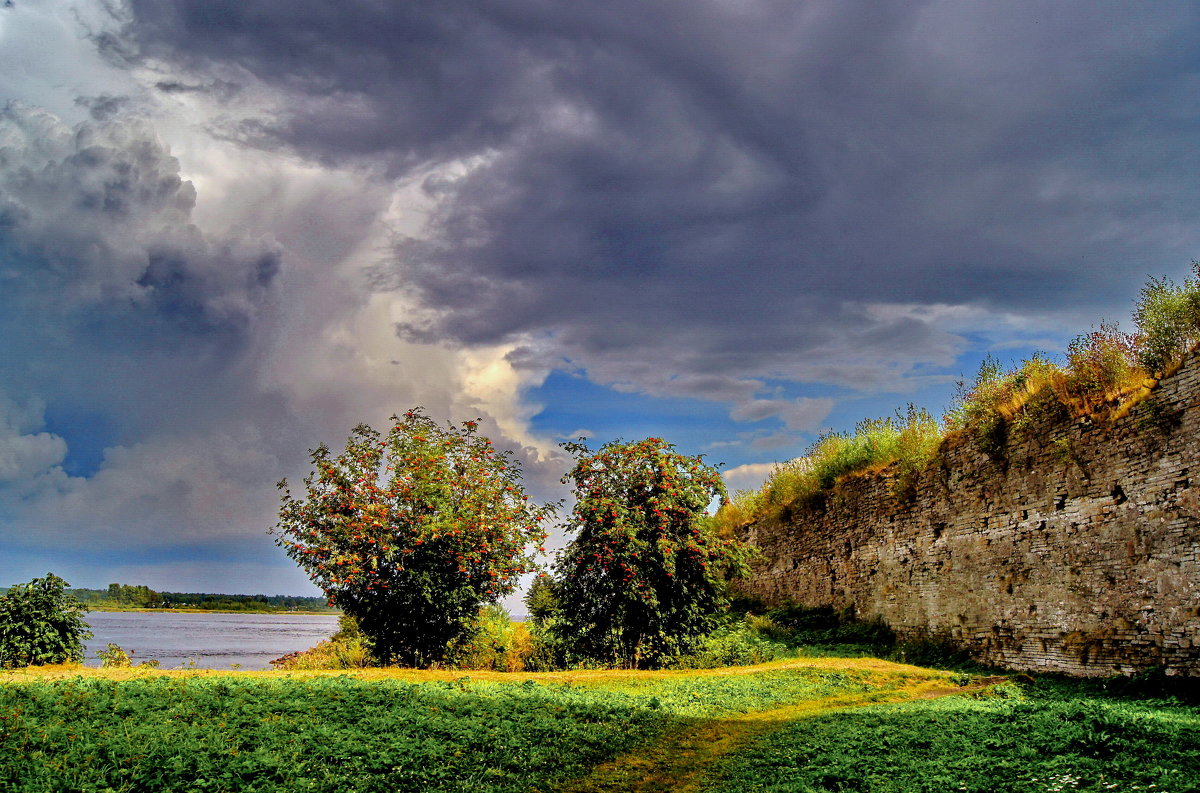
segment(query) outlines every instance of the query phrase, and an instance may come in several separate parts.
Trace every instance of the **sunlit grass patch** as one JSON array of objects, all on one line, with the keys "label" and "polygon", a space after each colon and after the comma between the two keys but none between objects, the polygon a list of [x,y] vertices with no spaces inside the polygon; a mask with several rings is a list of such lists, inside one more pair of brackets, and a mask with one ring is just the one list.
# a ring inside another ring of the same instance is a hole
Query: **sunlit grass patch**
[{"label": "sunlit grass patch", "polygon": [[68,666],[11,670],[0,677],[0,789],[16,793],[55,790],[177,791],[373,791],[420,790],[524,791],[584,775],[592,766],[650,743],[663,732],[698,719],[721,718],[817,698],[886,690],[911,681],[941,681],[945,675],[876,660],[816,659],[719,670],[650,672],[585,670],[548,673],[513,673],[379,668],[350,671],[275,671],[102,669]]},{"label": "sunlit grass patch", "polygon": [[727,762],[713,777],[712,792],[767,791],[778,793],[819,793],[849,790],[878,793],[1037,791],[1088,790],[1151,790],[1180,792],[1200,790],[1200,708],[1175,701],[1123,699],[1104,693],[1094,684],[1042,684],[1016,696],[979,698],[951,697],[820,716],[798,722],[765,738]]}]

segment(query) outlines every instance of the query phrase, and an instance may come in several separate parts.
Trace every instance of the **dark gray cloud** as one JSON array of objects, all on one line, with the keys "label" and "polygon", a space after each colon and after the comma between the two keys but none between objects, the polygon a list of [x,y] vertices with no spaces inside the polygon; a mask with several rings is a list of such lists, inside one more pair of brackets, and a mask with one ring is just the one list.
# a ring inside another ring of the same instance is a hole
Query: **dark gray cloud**
[{"label": "dark gray cloud", "polygon": [[148,126],[139,122],[90,122],[70,127],[48,112],[11,105],[0,111],[0,327],[6,347],[0,359],[0,382],[14,401],[53,393],[57,407],[74,412],[110,413],[119,419],[118,433],[216,409],[206,397],[229,387],[241,357],[270,306],[274,282],[281,265],[281,249],[270,240],[207,236],[190,222],[196,190],[180,176],[178,163]]},{"label": "dark gray cloud", "polygon": [[870,388],[891,385],[921,364],[950,365],[964,342],[926,316],[872,311],[874,303],[974,305],[984,327],[999,313],[1087,316],[1125,305],[1147,272],[1179,271],[1198,248],[1197,50],[1198,12],[1186,4],[907,2],[614,2],[581,4],[503,0],[425,3],[214,2],[202,4],[133,0],[124,46],[146,62],[167,64],[198,84],[238,73],[283,97],[276,107],[231,123],[244,141],[286,147],[318,161],[368,163],[398,177],[460,161],[470,167],[425,185],[438,206],[421,238],[401,242],[378,282],[413,293],[429,311],[400,324],[408,337],[474,345],[533,338],[517,357],[544,366],[568,359],[598,380],[654,393],[685,393],[748,404],[768,379],[832,381]]},{"label": "dark gray cloud", "polygon": [[75,100],[77,105],[87,108],[90,116],[97,121],[108,121],[123,112],[129,106],[129,97],[105,95],[95,97],[80,97]]}]

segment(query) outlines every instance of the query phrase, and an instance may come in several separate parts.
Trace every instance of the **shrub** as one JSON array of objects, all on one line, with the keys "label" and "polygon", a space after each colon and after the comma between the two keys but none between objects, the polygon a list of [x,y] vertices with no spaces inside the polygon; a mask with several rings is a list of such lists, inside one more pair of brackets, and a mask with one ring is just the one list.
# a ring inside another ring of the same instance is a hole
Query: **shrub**
[{"label": "shrub", "polygon": [[368,643],[364,637],[336,635],[306,651],[287,656],[278,662],[271,662],[278,668],[289,670],[330,670],[367,668],[377,665]]},{"label": "shrub", "polygon": [[1186,279],[1180,287],[1167,278],[1151,278],[1141,291],[1134,313],[1134,320],[1138,331],[1137,356],[1140,363],[1149,372],[1160,375],[1174,363],[1200,345],[1200,262],[1193,262],[1194,277]]},{"label": "shrub", "polygon": [[1115,398],[1122,392],[1137,386],[1144,377],[1144,373],[1139,366],[1135,338],[1121,332],[1116,323],[1101,323],[1098,329],[1075,337],[1067,348],[1068,375],[1067,383],[1072,393],[1082,400],[1086,409],[1093,407],[1097,403]]},{"label": "shrub", "polygon": [[973,661],[970,652],[953,639],[947,632],[933,632],[924,636],[912,638],[896,643],[889,655],[889,659],[924,667],[944,669],[951,668],[964,668],[973,669],[980,668],[979,664]]},{"label": "shrub", "polygon": [[688,649],[715,626],[715,618],[727,609],[726,576],[743,574],[746,552],[735,541],[721,538],[712,532],[705,510],[713,499],[726,497],[719,473],[699,458],[682,455],[663,439],[649,438],[639,442],[607,444],[594,453],[581,444],[564,444],[568,450],[578,455],[576,465],[563,481],[572,480],[577,504],[567,528],[576,534],[555,563],[554,594],[559,606],[551,629],[571,653],[599,662],[640,668],[657,666]]},{"label": "shrub", "polygon": [[998,406],[1010,398],[1013,392],[1010,373],[1005,370],[999,360],[989,354],[982,361],[973,382],[969,385],[963,379],[957,383],[956,392],[944,418],[947,427],[952,430],[961,430],[971,427],[976,427],[991,420],[996,414]]},{"label": "shrub", "polygon": [[14,585],[0,600],[0,667],[6,668],[22,666],[82,662],[84,654],[83,642],[93,636],[82,616],[87,611],[78,600],[65,592],[68,583],[49,572],[44,578],[36,578],[27,583]]},{"label": "shrub", "polygon": [[705,669],[733,666],[745,666],[768,662],[786,654],[790,650],[786,644],[771,639],[763,629],[763,624],[749,617],[740,622],[721,627],[699,641],[692,651],[674,660],[670,665],[675,668]]},{"label": "shrub", "polygon": [[529,649],[523,660],[527,671],[551,671],[585,663],[586,659],[573,658],[568,643],[562,638],[558,623],[561,609],[554,580],[543,572],[535,578],[526,594],[524,601],[530,619],[526,626],[529,637]]},{"label": "shrub", "polygon": [[131,668],[133,665],[131,655],[118,645],[110,642],[106,644],[105,650],[96,651],[97,658],[101,660],[101,668]]},{"label": "shrub", "polygon": [[276,540],[325,592],[330,602],[355,618],[378,661],[417,665],[435,664],[444,658],[449,643],[470,633],[480,606],[511,592],[519,576],[535,568],[529,547],[544,540],[543,522],[555,511],[555,505],[534,506],[522,489],[519,469],[508,452],[498,453],[487,438],[477,435],[477,422],[440,426],[416,408],[397,418],[386,437],[365,425],[356,426],[343,453],[335,457],[323,445],[311,454],[316,471],[304,480],[306,497],[293,498],[285,480],[279,484],[283,492]]},{"label": "shrub", "polygon": [[807,607],[796,604],[786,604],[768,611],[766,616],[776,625],[775,637],[791,645],[859,645],[879,651],[895,644],[895,633],[881,619],[859,620],[849,611],[839,612],[828,606],[816,607]]},{"label": "shrub", "polygon": [[530,634],[525,625],[513,622],[505,609],[498,604],[491,604],[480,609],[475,623],[470,632],[451,642],[445,661],[450,665],[462,669],[514,672],[524,671],[527,658],[533,650]]}]

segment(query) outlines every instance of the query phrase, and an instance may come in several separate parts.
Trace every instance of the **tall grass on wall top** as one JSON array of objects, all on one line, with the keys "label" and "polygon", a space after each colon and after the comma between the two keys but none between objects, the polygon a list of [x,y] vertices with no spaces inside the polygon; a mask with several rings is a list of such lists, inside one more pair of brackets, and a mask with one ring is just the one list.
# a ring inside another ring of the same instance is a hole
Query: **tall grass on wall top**
[{"label": "tall grass on wall top", "polygon": [[911,404],[893,417],[863,420],[852,433],[829,433],[820,437],[809,449],[805,457],[777,465],[764,485],[758,491],[740,491],[714,517],[719,531],[728,532],[736,526],[773,514],[779,514],[793,505],[813,502],[843,477],[879,471],[890,466],[895,466],[897,491],[906,489],[934,455],[944,436],[939,423],[926,411]]},{"label": "tall grass on wall top", "polygon": [[831,433],[821,436],[803,457],[777,465],[765,483],[757,491],[741,491],[713,517],[718,531],[728,534],[736,527],[771,516],[780,516],[794,506],[813,503],[840,480],[894,467],[894,491],[900,494],[909,488],[919,472],[936,457],[941,444],[949,435],[968,435],[982,451],[996,458],[1003,454],[1009,432],[1026,430],[1048,412],[1065,410],[1071,415],[1116,420],[1150,397],[1159,379],[1176,372],[1188,356],[1200,350],[1200,262],[1193,262],[1193,276],[1178,285],[1167,278],[1151,278],[1141,291],[1133,313],[1136,333],[1123,333],[1116,323],[1105,322],[1071,341],[1062,364],[1039,353],[1009,369],[989,354],[971,384],[962,383],[941,425],[924,410],[911,406],[894,417],[861,421],[852,433]]}]

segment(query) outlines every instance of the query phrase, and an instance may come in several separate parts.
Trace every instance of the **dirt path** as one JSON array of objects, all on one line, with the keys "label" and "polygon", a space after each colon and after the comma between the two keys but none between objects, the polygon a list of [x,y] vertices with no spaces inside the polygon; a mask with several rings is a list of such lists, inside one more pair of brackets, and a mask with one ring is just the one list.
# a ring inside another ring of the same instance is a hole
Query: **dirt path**
[{"label": "dirt path", "polygon": [[654,745],[642,748],[597,767],[590,775],[573,781],[558,789],[556,793],[686,793],[700,789],[714,763],[757,738],[798,719],[817,716],[836,710],[946,696],[981,690],[1002,682],[1006,678],[988,678],[964,687],[947,685],[945,680],[918,680],[896,687],[806,701],[732,717],[700,721],[667,733]]}]

